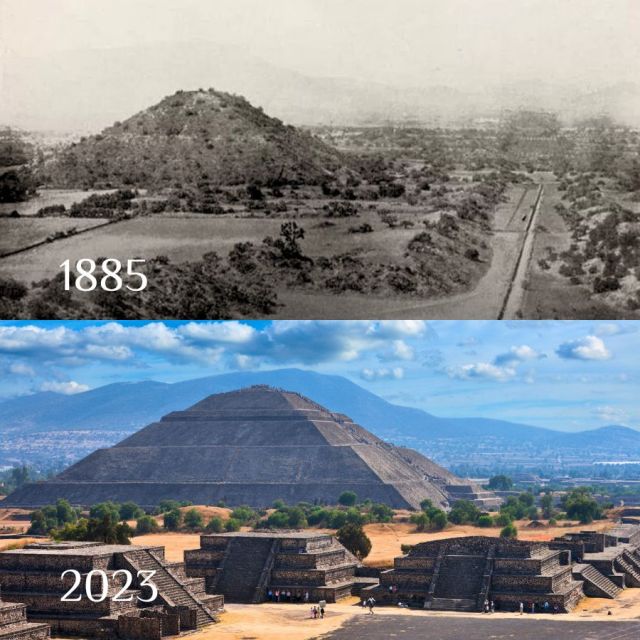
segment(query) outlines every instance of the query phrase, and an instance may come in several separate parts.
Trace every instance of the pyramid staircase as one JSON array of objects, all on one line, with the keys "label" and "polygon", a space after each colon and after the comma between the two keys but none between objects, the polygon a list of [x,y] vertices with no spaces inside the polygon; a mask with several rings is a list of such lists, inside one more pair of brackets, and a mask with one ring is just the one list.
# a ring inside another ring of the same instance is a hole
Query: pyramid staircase
[{"label": "pyramid staircase", "polygon": [[625,550],[621,555],[617,556],[614,563],[617,569],[624,572],[626,585],[630,587],[640,587],[640,569],[633,560],[629,553]]},{"label": "pyramid staircase", "polygon": [[430,608],[438,610],[477,611],[478,595],[483,587],[485,568],[487,560],[486,556],[456,555],[446,555],[440,568]]},{"label": "pyramid staircase", "polygon": [[[221,575],[217,583],[217,590],[225,594],[225,599],[230,602],[254,603],[262,584],[265,587],[271,571],[267,569],[268,560],[273,557],[273,541],[269,539],[235,537],[229,539],[227,550],[224,561],[220,568]],[[223,571],[226,563],[234,569],[230,571]]]},{"label": "pyramid staircase", "polygon": [[183,606],[196,611],[197,628],[216,622],[216,618],[200,599],[196,597],[182,581],[149,549],[140,549],[122,554],[125,564],[129,564],[129,568],[136,573],[140,571],[155,571],[152,581],[157,587],[160,598],[169,606]]},{"label": "pyramid staircase", "polygon": [[619,587],[606,576],[593,566],[588,564],[575,564],[572,571],[574,579],[584,581],[583,589],[586,595],[593,597],[601,597],[615,599],[623,590]]}]

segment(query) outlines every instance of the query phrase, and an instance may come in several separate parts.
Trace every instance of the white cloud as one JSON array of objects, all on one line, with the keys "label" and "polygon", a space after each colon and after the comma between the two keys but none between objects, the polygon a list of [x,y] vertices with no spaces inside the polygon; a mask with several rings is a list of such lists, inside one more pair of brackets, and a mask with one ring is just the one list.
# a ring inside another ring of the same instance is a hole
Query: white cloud
[{"label": "white cloud", "polygon": [[605,360],[610,359],[612,355],[601,338],[594,335],[590,335],[580,339],[566,342],[560,345],[556,351],[558,356],[565,359],[573,359],[590,361],[593,360]]},{"label": "white cloud", "polygon": [[50,381],[42,384],[40,388],[41,391],[48,391],[66,395],[72,395],[84,392],[90,390],[89,386],[72,381],[62,382]]},{"label": "white cloud", "polygon": [[542,358],[544,356],[528,345],[521,345],[519,346],[512,346],[508,352],[500,354],[494,359],[494,363],[499,366],[502,366]]},{"label": "white cloud", "polygon": [[517,372],[513,367],[504,367],[489,363],[483,362],[478,363],[466,364],[458,368],[448,371],[451,377],[463,379],[479,378],[490,379],[500,382],[504,382],[514,378]]},{"label": "white cloud", "polygon": [[10,364],[8,368],[10,374],[25,376],[34,377],[36,374],[35,370],[31,367],[23,363],[16,362]]},{"label": "white cloud", "polygon": [[629,416],[625,410],[609,405],[597,406],[594,412],[597,417],[603,421],[610,424],[625,424]]},{"label": "white cloud", "polygon": [[360,376],[364,379],[370,381],[385,379],[393,379],[398,380],[404,378],[404,370],[400,367],[393,368],[384,368],[376,369],[366,368],[361,371]]}]

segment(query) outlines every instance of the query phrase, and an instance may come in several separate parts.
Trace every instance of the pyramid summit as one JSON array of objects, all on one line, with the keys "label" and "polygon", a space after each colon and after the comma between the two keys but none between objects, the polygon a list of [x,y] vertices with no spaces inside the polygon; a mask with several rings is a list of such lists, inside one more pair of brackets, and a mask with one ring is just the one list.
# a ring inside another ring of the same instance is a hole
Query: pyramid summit
[{"label": "pyramid summit", "polygon": [[265,386],[254,386],[236,391],[209,396],[186,410],[171,413],[110,448],[97,450],[50,481],[24,487],[9,496],[4,503],[17,506],[37,507],[64,497],[74,504],[87,505],[106,500],[133,501],[145,507],[155,506],[163,499],[186,500],[196,504],[213,504],[222,501],[231,506],[244,504],[264,508],[280,498],[288,503],[305,502],[335,503],[344,490],[354,491],[359,498],[382,502],[396,508],[416,508],[425,498],[440,506],[447,506],[451,495],[478,496],[467,492],[463,481],[418,453],[386,443],[344,415],[335,413],[299,394]]}]

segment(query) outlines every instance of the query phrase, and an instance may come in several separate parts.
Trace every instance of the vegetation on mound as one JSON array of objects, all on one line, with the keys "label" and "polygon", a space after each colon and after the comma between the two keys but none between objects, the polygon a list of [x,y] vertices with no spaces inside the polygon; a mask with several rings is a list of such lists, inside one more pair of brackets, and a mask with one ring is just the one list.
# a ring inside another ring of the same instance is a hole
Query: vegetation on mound
[{"label": "vegetation on mound", "polygon": [[225,185],[250,183],[254,182],[270,185],[293,183],[316,184],[346,164],[340,154],[309,134],[269,117],[241,97],[209,89],[188,92],[180,91],[121,123],[116,123],[98,135],[85,138],[65,150],[45,168],[44,178],[47,183],[59,187],[86,188],[113,188],[134,186],[158,189],[195,185],[202,179]]}]

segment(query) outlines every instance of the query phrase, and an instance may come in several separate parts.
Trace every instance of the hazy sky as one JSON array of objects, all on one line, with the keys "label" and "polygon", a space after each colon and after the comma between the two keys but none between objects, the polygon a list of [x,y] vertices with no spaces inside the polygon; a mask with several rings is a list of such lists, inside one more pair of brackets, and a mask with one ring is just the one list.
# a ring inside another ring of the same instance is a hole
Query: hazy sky
[{"label": "hazy sky", "polygon": [[319,372],[344,376],[394,403],[418,407],[440,416],[483,416],[572,431],[619,423],[640,429],[640,400],[637,392],[640,382],[640,322],[597,323],[582,321],[506,322],[437,321],[249,322],[4,322],[0,322],[0,399],[40,391],[76,393],[114,382],[150,380],[173,382],[233,371],[299,367]]},{"label": "hazy sky", "polygon": [[454,86],[537,78],[553,82],[606,83],[637,80],[640,55],[640,1],[634,0],[160,0],[0,0],[0,39],[4,53],[45,57],[53,51],[130,46],[141,43],[205,41],[234,44],[272,63],[311,75],[352,77],[370,81],[401,82],[413,85],[445,84]]}]

